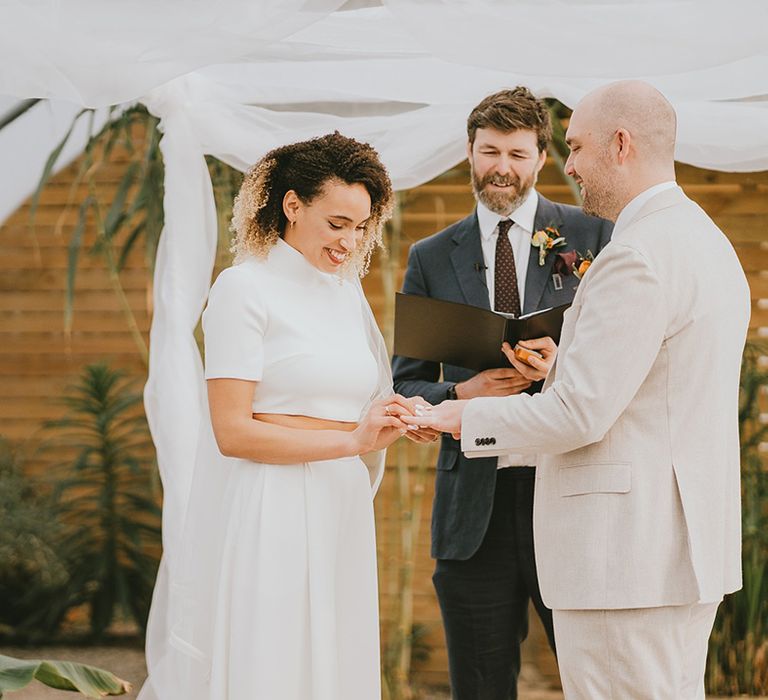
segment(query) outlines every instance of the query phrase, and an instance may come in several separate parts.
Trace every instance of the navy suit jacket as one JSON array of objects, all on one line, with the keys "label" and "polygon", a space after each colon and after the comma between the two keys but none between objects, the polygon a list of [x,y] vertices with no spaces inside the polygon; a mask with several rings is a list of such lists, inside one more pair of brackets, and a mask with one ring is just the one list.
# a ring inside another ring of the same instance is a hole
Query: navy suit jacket
[{"label": "navy suit jacket", "polygon": [[[467,559],[475,553],[483,540],[492,510],[498,460],[494,458],[477,458],[469,460],[461,453],[459,441],[444,433],[439,454],[432,517],[432,557],[442,559]],[[475,211],[468,217],[411,246],[402,292],[490,308],[489,294],[486,283],[480,232],[477,216]],[[595,256],[609,242],[613,226],[609,221],[585,215],[578,207],[551,202],[540,195],[534,223],[535,231],[553,224],[566,239],[566,245],[559,252],[577,250],[584,255],[589,249]],[[472,377],[476,372],[463,368],[397,356],[393,360],[394,390],[405,396],[421,396],[435,405],[446,399],[449,387]],[[556,289],[553,273],[556,252],[549,252],[543,266],[538,265],[538,249],[532,249],[527,270],[523,308],[525,313],[572,302],[579,280],[573,273],[561,276],[562,288]],[[540,390],[542,381],[529,388],[529,394]]]}]

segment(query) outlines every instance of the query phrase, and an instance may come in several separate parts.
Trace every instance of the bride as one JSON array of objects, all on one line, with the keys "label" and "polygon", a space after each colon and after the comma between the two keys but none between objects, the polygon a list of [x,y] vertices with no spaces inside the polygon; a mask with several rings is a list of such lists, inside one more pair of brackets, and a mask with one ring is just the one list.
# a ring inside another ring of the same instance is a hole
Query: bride
[{"label": "bride", "polygon": [[420,401],[392,394],[387,353],[359,283],[391,211],[393,195],[387,172],[372,147],[336,133],[275,149],[262,158],[246,176],[233,209],[236,263],[221,273],[212,287],[203,321],[210,421],[202,427],[177,579],[171,581],[168,603],[155,601],[152,615],[167,615],[170,639],[148,643],[150,677],[142,692],[141,700],[375,700],[380,697],[378,598],[372,497],[382,476],[384,449],[403,434],[418,442],[434,439],[435,432],[408,429],[399,416],[414,414]]}]

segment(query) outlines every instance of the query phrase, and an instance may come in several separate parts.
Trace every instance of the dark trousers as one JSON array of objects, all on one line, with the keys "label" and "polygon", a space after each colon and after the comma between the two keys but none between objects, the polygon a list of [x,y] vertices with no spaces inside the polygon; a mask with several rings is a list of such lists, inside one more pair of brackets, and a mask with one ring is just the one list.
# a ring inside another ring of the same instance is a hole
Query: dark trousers
[{"label": "dark trousers", "polygon": [[498,471],[493,508],[487,532],[477,552],[468,560],[437,560],[433,581],[441,609],[447,644],[453,700],[515,700],[517,696],[517,680],[520,669],[520,645],[528,634],[528,606],[531,599],[542,622],[553,651],[555,647],[551,612],[541,600],[534,558],[532,518],[535,474],[533,467],[513,467]]}]

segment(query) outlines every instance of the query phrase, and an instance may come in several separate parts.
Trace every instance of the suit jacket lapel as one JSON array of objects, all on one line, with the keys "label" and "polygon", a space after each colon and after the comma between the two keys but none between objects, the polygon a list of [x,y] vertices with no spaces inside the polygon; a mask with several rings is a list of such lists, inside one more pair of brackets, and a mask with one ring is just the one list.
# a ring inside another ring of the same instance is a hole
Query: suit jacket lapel
[{"label": "suit jacket lapel", "polygon": [[[532,247],[529,258],[526,277],[523,313],[529,313],[537,309],[551,274],[557,256],[555,251],[550,251],[547,255],[543,266],[539,265],[538,255],[539,249]],[[549,226],[560,227],[562,223],[554,204],[539,194],[539,201],[534,222],[534,232]],[[562,234],[567,237],[567,231]]]},{"label": "suit jacket lapel", "polygon": [[484,265],[484,260],[480,237],[480,231],[476,211],[463,221],[453,237],[455,247],[450,256],[453,267],[466,303],[490,310],[489,292],[486,283],[485,272],[477,267]]}]

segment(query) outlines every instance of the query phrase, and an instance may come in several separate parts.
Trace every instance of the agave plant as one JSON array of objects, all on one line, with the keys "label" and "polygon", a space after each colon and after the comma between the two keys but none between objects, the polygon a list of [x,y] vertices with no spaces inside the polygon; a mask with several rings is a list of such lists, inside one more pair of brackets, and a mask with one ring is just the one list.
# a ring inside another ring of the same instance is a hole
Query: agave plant
[{"label": "agave plant", "polygon": [[145,626],[158,562],[160,509],[150,487],[154,469],[151,444],[141,405],[142,398],[120,372],[101,364],[85,366],[78,386],[71,387],[62,401],[70,409],[64,418],[47,423],[46,428],[57,431],[52,442],[58,450],[72,453],[72,458],[58,465],[55,498],[66,534],[62,544],[69,572],[68,596],[60,603],[67,608],[85,603],[89,605],[91,630],[95,638],[102,637],[118,610],[128,613],[141,627]]},{"label": "agave plant", "polygon": [[122,695],[130,691],[131,685],[108,671],[75,662],[30,660],[26,660],[0,655],[0,699],[6,692],[20,690],[36,680],[51,688],[68,691],[76,691],[89,698],[101,698],[105,696],[113,696]]}]

